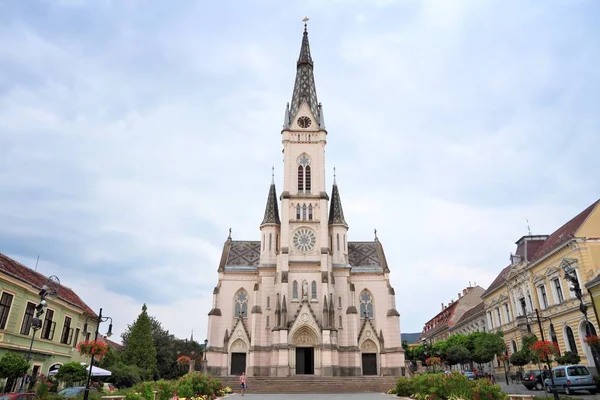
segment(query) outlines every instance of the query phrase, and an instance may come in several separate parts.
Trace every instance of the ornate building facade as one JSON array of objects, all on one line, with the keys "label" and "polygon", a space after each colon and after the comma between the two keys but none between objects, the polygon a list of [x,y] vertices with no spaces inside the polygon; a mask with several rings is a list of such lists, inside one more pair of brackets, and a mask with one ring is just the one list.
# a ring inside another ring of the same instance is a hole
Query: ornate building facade
[{"label": "ornate building facade", "polygon": [[348,237],[349,228],[343,212],[341,199],[335,176],[330,198],[326,189],[325,152],[327,135],[322,106],[317,100],[308,36],[305,25],[291,103],[287,106],[281,133],[284,159],[283,190],[278,197],[274,179],[270,187],[258,241],[234,241],[230,234],[225,243],[218,271],[218,283],[214,290],[212,309],[209,314],[207,360],[208,371],[216,375],[235,375],[245,372],[251,376],[284,376],[306,374],[329,376],[375,375],[402,375],[404,371],[404,353],[401,345],[399,313],[396,309],[395,294],[389,280],[390,273],[381,242],[376,238],[370,242],[351,242]]}]

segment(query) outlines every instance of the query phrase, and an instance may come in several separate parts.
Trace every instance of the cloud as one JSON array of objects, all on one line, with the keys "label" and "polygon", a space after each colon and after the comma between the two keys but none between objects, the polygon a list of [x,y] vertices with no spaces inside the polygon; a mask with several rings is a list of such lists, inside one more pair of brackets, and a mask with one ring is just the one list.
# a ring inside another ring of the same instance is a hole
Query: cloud
[{"label": "cloud", "polygon": [[334,164],[352,240],[371,240],[376,227],[391,269],[404,331],[416,331],[470,281],[486,287],[506,264],[515,241],[526,233],[526,216],[535,234],[549,233],[599,197],[600,185],[595,175],[600,123],[595,107],[599,100],[600,79],[596,71],[600,35],[593,17],[598,11],[595,3],[525,5],[521,2],[341,1],[305,2],[275,8],[271,2],[217,4],[209,7],[176,1],[167,6],[137,2],[38,2],[39,12],[14,2],[0,6],[0,250],[33,267],[39,253],[41,273],[56,274],[94,308],[113,316],[117,333],[136,318],[143,302],[173,333],[186,338],[192,329],[203,337],[223,243],[231,226],[235,239],[257,240],[273,164],[278,191],[282,189],[281,126],[286,102],[290,100],[304,14],[310,16],[309,28],[319,100],[323,103],[328,130],[327,171],[329,188]]}]

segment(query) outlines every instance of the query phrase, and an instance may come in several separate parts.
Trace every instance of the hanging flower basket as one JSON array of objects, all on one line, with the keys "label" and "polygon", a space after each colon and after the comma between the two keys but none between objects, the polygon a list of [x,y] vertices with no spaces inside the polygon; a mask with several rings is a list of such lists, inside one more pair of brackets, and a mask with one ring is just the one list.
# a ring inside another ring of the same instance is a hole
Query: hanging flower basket
[{"label": "hanging flower basket", "polygon": [[600,349],[600,339],[598,336],[594,335],[588,335],[584,340],[589,346],[597,350]]},{"label": "hanging flower basket", "polygon": [[105,343],[98,341],[84,341],[86,342],[81,342],[77,345],[77,349],[80,355],[90,355],[99,360],[103,358],[108,352],[108,347]]},{"label": "hanging flower basket", "polygon": [[537,341],[529,348],[542,360],[549,360],[551,356],[559,355],[557,344],[549,341]]},{"label": "hanging flower basket", "polygon": [[183,355],[180,355],[177,360],[177,364],[181,366],[188,365],[190,364],[191,358],[187,356]]}]

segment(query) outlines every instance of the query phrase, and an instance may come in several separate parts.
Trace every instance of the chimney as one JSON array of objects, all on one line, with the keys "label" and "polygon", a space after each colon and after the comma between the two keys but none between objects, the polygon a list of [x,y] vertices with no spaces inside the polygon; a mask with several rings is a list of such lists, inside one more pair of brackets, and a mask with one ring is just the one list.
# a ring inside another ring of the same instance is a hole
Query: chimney
[{"label": "chimney", "polygon": [[441,307],[442,311],[443,311],[445,307],[444,308],[444,303],[441,303]]},{"label": "chimney", "polygon": [[468,293],[468,289],[466,288],[464,289],[463,290],[463,295],[466,295]]},{"label": "chimney", "polygon": [[462,295],[461,295],[460,291],[457,295],[458,297],[458,299],[460,299]]}]

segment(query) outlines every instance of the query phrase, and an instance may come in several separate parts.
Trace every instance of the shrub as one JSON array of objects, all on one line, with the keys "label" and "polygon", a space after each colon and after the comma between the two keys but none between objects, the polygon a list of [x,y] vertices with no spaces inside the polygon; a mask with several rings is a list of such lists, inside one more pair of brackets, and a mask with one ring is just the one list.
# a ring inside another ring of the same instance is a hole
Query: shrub
[{"label": "shrub", "polygon": [[141,382],[135,386],[134,390],[140,394],[143,398],[145,400],[154,400],[154,382]]},{"label": "shrub", "polygon": [[414,386],[413,381],[411,378],[403,377],[399,377],[396,383],[395,390],[396,391],[392,394],[396,394],[399,396],[407,396],[405,397],[411,396],[415,393],[414,390]]},{"label": "shrub", "polygon": [[157,390],[156,399],[159,400],[170,400],[176,388],[175,384],[173,382],[164,380],[160,380],[156,382],[155,389]]},{"label": "shrub", "polygon": [[506,398],[506,394],[502,392],[499,385],[493,383],[487,379],[479,379],[471,382],[472,398],[475,400],[503,400]]},{"label": "shrub", "polygon": [[143,396],[139,394],[134,392],[135,391],[131,391],[125,395],[125,400],[144,400]]},{"label": "shrub", "polygon": [[563,356],[557,357],[556,358],[557,363],[561,365],[564,365],[577,364],[580,362],[581,358],[580,356],[570,351],[566,351]]}]

